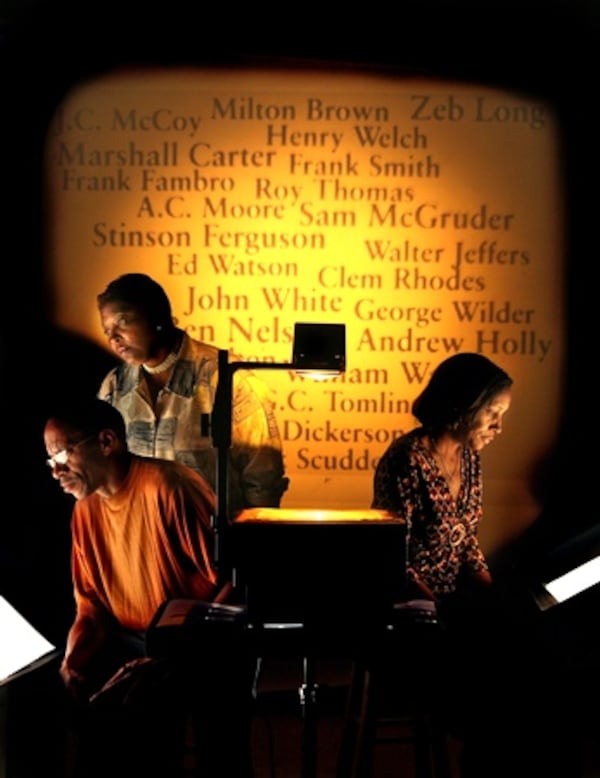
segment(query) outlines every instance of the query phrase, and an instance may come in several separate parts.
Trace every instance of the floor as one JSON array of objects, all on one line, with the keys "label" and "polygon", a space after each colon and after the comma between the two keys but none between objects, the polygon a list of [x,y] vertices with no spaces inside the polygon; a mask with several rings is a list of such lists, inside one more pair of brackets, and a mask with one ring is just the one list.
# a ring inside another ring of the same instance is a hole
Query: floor
[{"label": "floor", "polygon": [[[251,745],[255,778],[337,778],[343,726],[352,668],[350,661],[320,659],[314,666],[315,691],[312,706],[302,704],[301,694],[304,678],[304,666],[301,659],[270,659],[264,659],[259,676]],[[579,658],[568,674],[569,696],[555,706],[562,713],[553,730],[524,744],[530,750],[531,770],[523,761],[504,770],[499,767],[507,757],[503,751],[518,752],[510,737],[511,711],[506,713],[506,728],[496,742],[501,744],[500,752],[485,753],[487,767],[482,771],[469,774],[468,778],[600,778],[600,735],[596,673],[589,670],[596,655],[596,645],[587,649],[589,656],[584,666]],[[21,689],[9,709],[21,724],[11,730],[8,753],[14,752],[15,758],[0,766],[0,778],[67,778],[64,774],[48,769],[50,749],[54,743],[49,725],[53,715],[43,683],[32,677],[23,679],[14,689]],[[422,778],[416,771],[414,747],[407,743],[380,743],[375,747],[373,772],[356,778]],[[451,778],[467,778],[459,771],[460,741],[451,737],[447,740]],[[163,778],[200,778],[201,774],[187,760],[182,775]],[[516,699],[515,709],[526,705],[527,699]],[[482,711],[489,702],[482,697]],[[531,720],[531,730],[535,730],[536,721]],[[31,749],[32,737],[36,747]],[[427,778],[441,778],[437,774]]]},{"label": "floor", "polygon": [[[319,660],[314,667],[313,708],[307,708],[311,701],[303,703],[303,687],[305,667],[302,660],[279,660],[269,659],[263,661],[257,690],[258,694],[252,744],[256,778],[336,778],[340,754],[342,735],[352,669],[351,662]],[[417,778],[414,745],[395,741],[376,744],[372,778]],[[451,772],[447,778],[459,778],[458,766],[459,742],[448,740],[448,750]],[[430,778],[438,778],[432,773]]]},{"label": "floor", "polygon": [[[263,660],[258,689],[256,714],[253,726],[252,744],[255,778],[337,778],[342,732],[352,668],[350,663],[320,660],[316,667],[315,724],[307,726],[300,694],[303,681],[303,663],[299,660],[272,660]],[[489,765],[468,774],[472,778],[600,778],[600,732],[597,726],[597,716],[589,716],[584,707],[567,706],[554,731],[543,734],[536,744],[534,735],[525,746],[530,753],[518,762],[520,746],[510,749],[510,713],[507,711],[506,738],[506,753],[486,753],[482,764]],[[437,772],[417,772],[414,745],[398,741],[390,743],[378,742],[375,747],[373,769],[367,778],[442,778]],[[451,736],[446,739],[448,751],[449,778],[463,778],[460,767],[461,741]],[[587,700],[587,705],[596,710],[598,700]],[[509,761],[507,753],[515,753],[514,762]],[[503,769],[502,765],[507,763],[514,766]],[[537,728],[532,721],[532,733]],[[307,739],[312,732],[315,739]],[[516,701],[517,706],[527,701]]]}]

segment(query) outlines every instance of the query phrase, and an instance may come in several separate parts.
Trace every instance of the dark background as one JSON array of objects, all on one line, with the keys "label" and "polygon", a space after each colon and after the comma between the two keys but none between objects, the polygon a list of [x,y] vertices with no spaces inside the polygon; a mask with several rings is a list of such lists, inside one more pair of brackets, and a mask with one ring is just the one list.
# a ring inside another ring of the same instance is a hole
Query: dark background
[{"label": "dark background", "polygon": [[3,295],[0,351],[3,443],[2,589],[58,641],[70,616],[70,588],[67,559],[69,502],[63,498],[47,471],[41,433],[46,416],[58,398],[71,392],[93,392],[113,360],[93,344],[52,327],[52,290],[44,260],[44,206],[42,149],[48,122],[67,90],[94,75],[127,65],[285,66],[295,68],[318,66],[454,79],[513,89],[551,102],[561,127],[565,187],[567,334],[566,397],[559,444],[547,462],[540,463],[538,486],[546,506],[542,517],[507,553],[509,558],[543,559],[546,549],[597,524],[595,333],[598,200],[597,83],[600,10],[597,2],[557,2],[486,3],[446,2],[398,3],[389,8],[373,6],[353,9],[339,4],[305,5],[276,9],[224,8],[199,4],[155,7],[114,2],[89,6],[36,2],[13,2],[0,11],[2,93],[1,100],[2,229]]},{"label": "dark background", "polygon": [[[96,74],[127,65],[283,66],[297,68],[318,66],[452,79],[508,88],[551,102],[560,123],[565,186],[567,337],[566,392],[559,444],[548,461],[541,464],[538,485],[546,507],[537,522],[496,560],[499,568],[533,578],[556,546],[598,526],[598,391],[596,342],[598,301],[598,95],[599,4],[595,2],[435,2],[380,4],[278,4],[272,10],[262,4],[149,4],[12,2],[0,7],[0,158],[3,198],[0,206],[2,289],[0,341],[3,510],[0,522],[0,591],[50,639],[61,645],[72,616],[69,559],[70,498],[63,496],[46,469],[42,427],[56,400],[71,393],[94,392],[113,360],[95,345],[52,326],[52,291],[45,265],[43,237],[45,227],[42,150],[48,121],[68,89]],[[597,618],[590,609],[590,595],[585,595],[573,606],[561,606],[565,643],[573,637],[586,644]]]}]

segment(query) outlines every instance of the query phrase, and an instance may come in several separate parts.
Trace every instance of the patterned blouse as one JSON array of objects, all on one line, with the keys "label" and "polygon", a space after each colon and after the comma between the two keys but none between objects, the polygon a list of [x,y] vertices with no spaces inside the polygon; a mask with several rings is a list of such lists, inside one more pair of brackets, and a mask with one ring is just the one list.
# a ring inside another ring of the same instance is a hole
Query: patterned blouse
[{"label": "patterned blouse", "polygon": [[488,568],[477,537],[477,529],[482,517],[482,477],[479,453],[463,447],[461,465],[461,486],[456,500],[452,497],[447,483],[432,454],[423,442],[424,429],[418,428],[393,441],[378,463],[375,475],[372,507],[396,512],[406,519],[409,532],[408,555],[408,578],[422,580],[437,597],[456,591],[458,575],[465,571],[479,572]]}]

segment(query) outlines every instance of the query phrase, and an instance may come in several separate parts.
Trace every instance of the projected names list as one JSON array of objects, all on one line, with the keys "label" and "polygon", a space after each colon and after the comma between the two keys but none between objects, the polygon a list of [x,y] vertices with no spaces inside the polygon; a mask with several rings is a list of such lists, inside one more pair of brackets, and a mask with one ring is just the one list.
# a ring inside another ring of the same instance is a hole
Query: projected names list
[{"label": "projected names list", "polygon": [[216,87],[193,82],[181,89],[137,92],[127,80],[103,91],[87,104],[84,93],[67,102],[57,116],[49,144],[55,193],[86,265],[89,307],[108,280],[126,271],[148,272],[167,288],[178,322],[191,336],[229,349],[237,358],[266,361],[288,360],[295,321],[344,321],[347,331],[347,374],[323,386],[317,397],[295,376],[273,376],[288,470],[352,471],[364,475],[361,494],[368,492],[376,459],[393,438],[414,425],[409,406],[437,363],[459,350],[482,352],[517,373],[528,365],[550,363],[558,334],[548,312],[555,300],[541,300],[536,290],[547,276],[547,247],[540,228],[554,203],[539,201],[539,179],[548,154],[547,120],[541,107],[498,93],[425,91],[422,85],[370,91],[321,90],[290,96],[268,88],[244,88],[227,80]]}]

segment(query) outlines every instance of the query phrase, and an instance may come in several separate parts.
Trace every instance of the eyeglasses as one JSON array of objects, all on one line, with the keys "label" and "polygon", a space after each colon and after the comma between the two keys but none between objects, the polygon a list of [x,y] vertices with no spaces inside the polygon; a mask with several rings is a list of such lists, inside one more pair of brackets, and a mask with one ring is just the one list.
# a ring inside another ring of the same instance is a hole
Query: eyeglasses
[{"label": "eyeglasses", "polygon": [[53,470],[57,465],[63,466],[67,464],[69,457],[75,449],[87,442],[96,437],[96,435],[91,435],[76,443],[72,444],[66,448],[61,450],[46,460],[46,464]]}]

